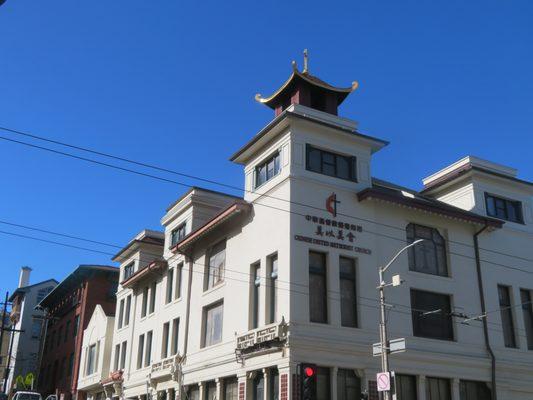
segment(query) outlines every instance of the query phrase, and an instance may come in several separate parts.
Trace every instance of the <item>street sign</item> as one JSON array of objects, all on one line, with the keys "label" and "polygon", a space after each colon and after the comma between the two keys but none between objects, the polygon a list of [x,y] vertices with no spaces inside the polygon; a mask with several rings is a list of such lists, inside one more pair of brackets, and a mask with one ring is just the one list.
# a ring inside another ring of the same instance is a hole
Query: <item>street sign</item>
[{"label": "street sign", "polygon": [[[405,338],[400,338],[398,339],[390,340],[388,346],[388,348],[386,347],[388,354],[392,354],[406,351],[406,345]],[[374,343],[372,347],[373,352],[373,356],[381,356],[381,343]]]},{"label": "street sign", "polygon": [[376,377],[377,387],[378,392],[389,391],[390,391],[391,386],[390,381],[390,373],[388,372],[379,372],[381,373],[377,373]]}]

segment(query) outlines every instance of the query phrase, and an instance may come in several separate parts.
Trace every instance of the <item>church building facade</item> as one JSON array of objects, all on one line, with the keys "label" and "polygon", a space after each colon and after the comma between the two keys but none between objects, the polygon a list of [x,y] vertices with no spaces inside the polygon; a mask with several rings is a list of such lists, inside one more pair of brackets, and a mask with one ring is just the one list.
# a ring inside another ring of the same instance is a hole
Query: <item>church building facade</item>
[{"label": "church building facade", "polygon": [[385,288],[389,339],[405,339],[406,351],[390,355],[391,370],[395,372],[397,399],[408,400],[532,399],[533,395],[533,246],[533,183],[518,179],[516,170],[474,157],[467,157],[425,179],[423,191],[416,191],[372,177],[373,155],[388,145],[386,141],[360,133],[356,122],[338,115],[338,107],[357,87],[356,82],[345,88],[334,87],[310,74],[306,64],[301,72],[294,63],[290,78],[270,97],[256,96],[256,100],[274,110],[274,119],[230,157],[232,161],[244,167],[244,197],[194,187],[168,208],[161,221],[164,232],[142,231],[115,258],[121,265],[109,377],[100,382],[107,398],[178,400],[298,400],[298,364],[317,364],[317,399],[378,399],[376,373],[380,371],[380,359],[373,356],[373,344],[379,341],[378,267],[386,264],[402,247],[419,239],[425,240],[400,256],[387,272],[386,281],[399,274],[403,284]]}]

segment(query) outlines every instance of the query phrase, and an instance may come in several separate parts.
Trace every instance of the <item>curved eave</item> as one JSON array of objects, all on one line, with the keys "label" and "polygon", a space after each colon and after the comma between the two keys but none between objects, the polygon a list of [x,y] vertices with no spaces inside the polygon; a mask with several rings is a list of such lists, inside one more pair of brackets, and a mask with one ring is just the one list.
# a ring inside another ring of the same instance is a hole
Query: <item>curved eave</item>
[{"label": "curved eave", "polygon": [[337,93],[338,95],[339,104],[352,92],[356,90],[358,86],[358,83],[354,81],[351,87],[341,88],[335,87],[325,83],[320,82],[317,78],[312,79],[308,73],[303,73],[294,68],[292,73],[285,83],[274,93],[270,96],[265,98],[260,95],[262,94],[256,94],[255,100],[270,107],[273,107],[272,103],[298,78],[303,80],[312,86]]}]

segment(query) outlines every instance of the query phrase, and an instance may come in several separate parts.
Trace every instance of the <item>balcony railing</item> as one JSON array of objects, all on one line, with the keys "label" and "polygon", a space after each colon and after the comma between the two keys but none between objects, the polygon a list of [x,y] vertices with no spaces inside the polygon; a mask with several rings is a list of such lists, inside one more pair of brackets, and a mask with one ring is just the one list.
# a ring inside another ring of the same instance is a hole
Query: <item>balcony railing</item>
[{"label": "balcony railing", "polygon": [[178,354],[151,364],[150,379],[152,380],[156,380],[159,378],[170,375],[176,380],[178,368],[181,361],[181,356]]}]

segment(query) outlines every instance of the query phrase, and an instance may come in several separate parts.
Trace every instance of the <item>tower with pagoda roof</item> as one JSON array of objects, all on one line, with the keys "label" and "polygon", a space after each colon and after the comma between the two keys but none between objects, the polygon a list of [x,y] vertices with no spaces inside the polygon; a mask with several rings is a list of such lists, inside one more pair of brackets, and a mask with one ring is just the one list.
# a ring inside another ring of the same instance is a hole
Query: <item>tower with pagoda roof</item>
[{"label": "tower with pagoda roof", "polygon": [[309,72],[309,60],[307,50],[304,50],[304,67],[302,71],[299,71],[296,61],[292,61],[292,73],[284,84],[270,96],[264,98],[260,93],[255,96],[256,100],[274,110],[277,117],[280,114],[292,104],[298,104],[331,114],[338,115],[338,107],[346,98],[351,93],[357,89],[358,83],[354,81],[349,87],[336,87],[327,83]]}]

